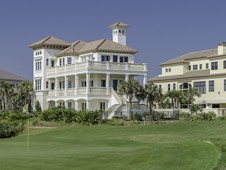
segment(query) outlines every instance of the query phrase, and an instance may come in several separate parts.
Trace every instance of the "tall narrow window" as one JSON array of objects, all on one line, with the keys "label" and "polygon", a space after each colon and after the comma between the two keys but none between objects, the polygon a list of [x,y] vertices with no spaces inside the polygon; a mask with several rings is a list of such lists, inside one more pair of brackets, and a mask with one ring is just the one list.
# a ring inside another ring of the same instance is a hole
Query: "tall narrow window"
[{"label": "tall narrow window", "polygon": [[128,57],[126,57],[128,56],[124,57],[124,62],[128,62]]},{"label": "tall narrow window", "polygon": [[35,90],[41,90],[41,79],[37,80],[35,80]]},{"label": "tall narrow window", "polygon": [[212,80],[210,81],[209,82],[209,92],[214,92],[214,81]]},{"label": "tall narrow window", "polygon": [[199,69],[202,70],[202,64],[199,64]]},{"label": "tall narrow window", "polygon": [[202,81],[198,82],[194,82],[194,88],[196,88],[197,89],[199,93],[204,94],[206,94],[206,82],[205,81]]},{"label": "tall narrow window", "polygon": [[48,86],[49,82],[47,80],[46,82],[46,89],[48,89]]},{"label": "tall narrow window", "polygon": [[54,61],[55,60],[51,60],[51,67],[54,67],[55,66]]},{"label": "tall narrow window", "polygon": [[72,102],[67,102],[68,108],[72,108]]},{"label": "tall narrow window", "polygon": [[106,87],[106,80],[101,80],[101,87]]},{"label": "tall narrow window", "polygon": [[170,84],[168,84],[168,93],[170,90]]},{"label": "tall narrow window", "polygon": [[65,58],[63,58],[62,65],[65,65]]},{"label": "tall narrow window", "polygon": [[117,55],[113,55],[113,62],[118,62],[118,56]]},{"label": "tall narrow window", "polygon": [[206,64],[206,69],[208,69],[209,68],[209,64],[207,62]]},{"label": "tall narrow window", "polygon": [[82,81],[82,87],[86,87],[86,81]]},{"label": "tall narrow window", "polygon": [[101,57],[101,61],[104,61],[102,62],[106,61],[110,61],[110,56],[106,55],[102,55]]},{"label": "tall narrow window", "polygon": [[224,79],[224,91],[226,91],[226,79]]},{"label": "tall narrow window", "polygon": [[62,64],[62,60],[60,58],[59,60],[59,66],[63,65]]},{"label": "tall narrow window", "polygon": [[46,59],[46,66],[50,65],[49,64],[49,59]]},{"label": "tall narrow window", "polygon": [[120,63],[123,63],[123,58],[124,57],[120,56]]},{"label": "tall narrow window", "polygon": [[51,84],[51,90],[54,90],[55,88],[55,83],[53,81]]},{"label": "tall narrow window", "polygon": [[68,80],[68,89],[72,88],[72,81]]},{"label": "tall narrow window", "polygon": [[105,102],[100,102],[100,110],[105,111]]},{"label": "tall narrow window", "polygon": [[177,84],[173,83],[173,90],[176,90],[176,85]]},{"label": "tall narrow window", "polygon": [[223,68],[226,69],[226,60],[224,60],[223,63]]},{"label": "tall narrow window", "polygon": [[189,64],[188,69],[191,70],[191,65],[190,66]]},{"label": "tall narrow window", "polygon": [[67,59],[67,64],[72,64],[72,59],[73,58],[69,57]]},{"label": "tall narrow window", "polygon": [[86,103],[82,103],[82,111],[85,111],[86,109]]}]

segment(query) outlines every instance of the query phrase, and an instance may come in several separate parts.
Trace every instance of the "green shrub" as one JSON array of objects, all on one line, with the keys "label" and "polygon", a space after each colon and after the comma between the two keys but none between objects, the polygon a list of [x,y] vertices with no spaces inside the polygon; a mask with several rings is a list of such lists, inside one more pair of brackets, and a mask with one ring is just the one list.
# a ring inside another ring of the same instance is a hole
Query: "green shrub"
[{"label": "green shrub", "polygon": [[41,119],[47,121],[63,121],[64,119],[64,113],[66,109],[64,107],[58,106],[56,107],[52,107],[43,111],[41,114]]},{"label": "green shrub", "polygon": [[143,121],[144,116],[142,115],[144,114],[140,114],[136,113],[133,115],[133,119],[137,121]]},{"label": "green shrub", "polygon": [[99,120],[101,120],[101,118],[102,114],[98,111],[79,111],[77,115],[76,122],[79,123],[86,125],[94,125],[98,124]]},{"label": "green shrub", "polygon": [[0,123],[0,138],[7,138],[15,136],[22,132],[24,129],[24,127],[25,121],[13,121],[5,120],[1,120]]},{"label": "green shrub", "polygon": [[201,113],[201,119],[204,120],[210,121],[216,119],[216,114],[214,113],[216,112],[210,111],[206,113],[204,112],[205,113]]}]

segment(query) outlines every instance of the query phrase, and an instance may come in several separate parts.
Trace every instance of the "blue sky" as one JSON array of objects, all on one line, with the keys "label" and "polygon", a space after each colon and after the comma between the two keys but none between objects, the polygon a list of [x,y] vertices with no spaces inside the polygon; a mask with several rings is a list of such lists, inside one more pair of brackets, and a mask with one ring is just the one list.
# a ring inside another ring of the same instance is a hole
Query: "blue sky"
[{"label": "blue sky", "polygon": [[130,25],[127,32],[127,45],[140,51],[136,55],[135,61],[138,63],[148,63],[148,78],[158,75],[161,71],[158,65],[162,62],[176,57],[188,52],[216,48],[218,43],[226,41],[225,0],[142,0],[53,0],[1,0],[0,7],[0,68],[28,78],[32,79],[32,50],[28,48],[28,45],[50,35],[57,37],[69,42],[73,42],[77,40],[91,41],[103,38],[111,39],[111,31],[108,26],[118,21],[124,22]]}]

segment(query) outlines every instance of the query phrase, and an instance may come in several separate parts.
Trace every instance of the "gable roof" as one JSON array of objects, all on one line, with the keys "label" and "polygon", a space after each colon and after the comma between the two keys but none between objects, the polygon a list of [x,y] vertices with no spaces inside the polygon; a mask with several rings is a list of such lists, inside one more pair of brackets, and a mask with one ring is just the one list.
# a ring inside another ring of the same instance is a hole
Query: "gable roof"
[{"label": "gable roof", "polygon": [[212,56],[216,56],[217,54],[217,49],[209,49],[211,50],[206,50],[194,52],[192,52],[185,54],[173,59],[167,61],[160,64],[160,66],[174,64],[186,62],[186,60],[200,58],[204,58]]},{"label": "gable roof", "polygon": [[2,70],[0,70],[0,80],[9,80],[20,81],[24,81],[28,79],[25,78],[12,73]]},{"label": "gable roof", "polygon": [[77,55],[92,52],[107,52],[122,53],[136,54],[137,50],[120,44],[115,42],[111,40],[105,39],[102,39],[98,40],[87,43],[83,41],[77,41],[74,43],[69,47],[57,53],[56,55],[61,56],[59,55],[72,54]]},{"label": "gable roof", "polygon": [[110,28],[117,27],[128,27],[130,26],[122,22],[117,22],[109,26]]},{"label": "gable roof", "polygon": [[71,45],[71,44],[65,41],[58,38],[52,36],[48,36],[48,37],[42,39],[30,45],[29,44],[29,48],[34,48],[32,49],[36,48],[41,47],[45,45],[60,46],[67,47]]}]

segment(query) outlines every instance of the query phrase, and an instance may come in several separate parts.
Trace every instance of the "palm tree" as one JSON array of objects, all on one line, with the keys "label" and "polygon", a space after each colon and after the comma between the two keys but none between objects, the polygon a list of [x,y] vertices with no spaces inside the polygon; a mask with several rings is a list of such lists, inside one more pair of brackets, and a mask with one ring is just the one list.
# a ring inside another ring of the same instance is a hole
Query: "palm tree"
[{"label": "palm tree", "polygon": [[32,110],[34,95],[35,94],[34,91],[32,82],[28,81],[24,81],[20,83],[17,89],[20,101],[19,100],[20,110],[24,109],[22,108],[26,106],[28,107],[28,112],[31,112]]},{"label": "palm tree", "polygon": [[153,110],[153,106],[155,101],[160,102],[161,99],[162,101],[163,97],[161,90],[158,87],[158,86],[152,83],[148,84],[146,84],[144,89],[146,97],[146,100],[148,104],[149,110],[151,113]]},{"label": "palm tree", "polygon": [[124,81],[123,82],[119,84],[117,92],[118,92],[118,94],[122,95],[126,95],[129,100],[129,120],[133,119],[132,106],[132,100],[135,95],[139,101],[142,98],[141,93],[142,95],[141,91],[142,87],[139,83],[138,81],[132,79],[128,81],[126,81],[128,82]]},{"label": "palm tree", "polygon": [[10,100],[12,97],[14,92],[14,88],[13,84],[10,83],[5,81],[0,81],[0,92],[1,108],[3,110],[8,110],[10,106],[11,102],[10,104],[11,101]]}]

